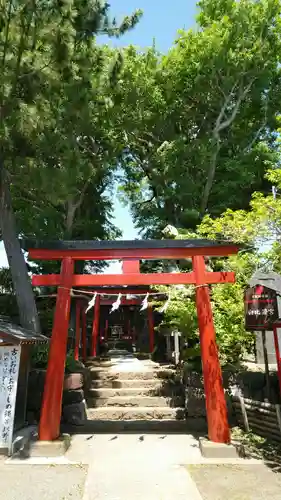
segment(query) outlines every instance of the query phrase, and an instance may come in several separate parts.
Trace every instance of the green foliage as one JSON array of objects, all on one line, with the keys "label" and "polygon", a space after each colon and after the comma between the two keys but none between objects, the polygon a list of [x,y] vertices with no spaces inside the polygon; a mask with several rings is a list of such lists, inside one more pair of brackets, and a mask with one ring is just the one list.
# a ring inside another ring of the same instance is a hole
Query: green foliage
[{"label": "green foliage", "polygon": [[278,145],[276,138],[280,105],[280,1],[273,0],[233,2],[226,0],[208,0],[199,2],[200,11],[198,19],[199,29],[180,32],[178,39],[167,55],[161,56],[153,49],[141,54],[137,53],[131,48],[125,53],[121,87],[123,96],[122,106],[126,107],[131,126],[127,133],[127,146],[122,164],[125,172],[123,179],[123,191],[129,196],[135,220],[145,237],[160,236],[162,230],[167,224],[194,230],[206,212],[213,216],[219,216],[227,207],[231,210],[248,209],[252,192],[256,190],[266,194],[269,190],[269,182],[263,175],[267,169],[278,165]]},{"label": "green foliage", "polygon": [[37,368],[45,368],[47,367],[49,351],[49,344],[45,344],[43,345],[39,345],[35,346],[32,348],[31,359],[31,363],[32,367]]},{"label": "green foliage", "polygon": [[266,271],[273,270],[280,273],[281,269],[280,247],[281,209],[281,203],[278,192],[281,186],[280,170],[274,170],[270,169],[266,175],[267,179],[275,185],[275,195],[271,194],[267,196],[257,192],[252,195],[249,211],[241,210],[234,211],[229,209],[216,219],[206,216],[196,230],[198,235],[210,238],[221,238],[248,244],[237,256],[232,256],[227,259],[217,259],[213,264],[217,270],[232,271],[236,272],[236,285],[218,285],[212,287],[212,303],[218,343],[223,361],[237,360],[246,352],[251,352],[253,345],[254,337],[249,332],[245,332],[244,327],[243,293],[252,274],[258,269]]},{"label": "green foliage", "polygon": [[[197,317],[195,303],[194,287],[186,286],[172,286],[168,287],[159,287],[160,291],[169,293],[170,301],[161,326],[165,327],[178,329],[187,339],[193,339],[198,336],[197,325]],[[161,302],[160,308],[163,304]]]},{"label": "green foliage", "polygon": [[280,261],[280,247],[281,221],[281,202],[279,196],[279,192],[281,185],[280,170],[269,170],[266,175],[267,179],[275,183],[275,195],[271,194],[267,196],[259,192],[253,193],[250,203],[250,211],[239,210],[235,211],[227,209],[218,219],[213,219],[209,216],[205,217],[198,229],[199,234],[213,238],[223,238],[246,244],[254,250],[253,259],[256,259],[256,264],[265,269],[272,269],[278,272],[281,270]]},{"label": "green foliage", "polygon": [[[244,324],[244,306],[243,301],[244,285],[243,280],[239,281],[239,275],[235,285],[214,285],[212,288],[211,299],[216,335],[220,357],[222,364],[236,364],[242,359],[245,354],[253,351],[254,343],[254,336],[250,333],[245,331]],[[172,288],[172,298],[168,309],[165,314],[161,327],[172,329],[177,329],[181,332],[183,337],[191,346],[184,351],[184,358],[189,361],[197,358],[199,353],[198,348],[194,347],[194,341],[199,341],[199,333],[197,321],[197,314],[195,300],[195,292],[193,287],[183,287],[179,289]],[[232,270],[234,266],[230,265],[227,270]]]},{"label": "green foliage", "polygon": [[[222,364],[235,365],[248,353],[253,353],[255,338],[253,334],[245,331],[244,322],[244,292],[249,280],[257,268],[262,267],[266,270],[267,262],[263,254],[246,249],[236,255],[225,258],[208,260],[207,269],[211,271],[231,271],[236,273],[236,284],[213,285],[210,291],[211,301],[219,353]],[[170,297],[170,303],[159,328],[172,330],[176,329],[181,332],[188,345],[182,354],[184,360],[198,364],[199,356],[198,344],[199,334],[195,297],[195,287],[179,285],[170,287],[159,287],[160,291],[167,293]],[[177,239],[202,237],[210,237],[204,220],[195,233],[180,231]],[[178,262],[178,270],[182,270],[182,262]],[[212,220],[214,225],[217,220]],[[220,233],[221,237],[226,235]]]},{"label": "green foliage", "polygon": [[80,373],[83,369],[83,365],[80,361],[76,361],[74,358],[74,351],[72,350],[70,350],[67,352],[65,365],[65,371],[69,373],[76,373],[74,372]]},{"label": "green foliage", "polygon": [[13,287],[11,274],[9,269],[7,268],[1,268],[0,271],[0,293],[3,294],[12,294],[13,292]]},{"label": "green foliage", "polygon": [[[46,238],[93,237],[104,239],[120,235],[109,219],[112,211],[112,202],[108,190],[113,181],[112,172],[118,153],[118,137],[114,130],[112,104],[112,79],[118,64],[115,51],[96,45],[93,35],[101,32],[117,36],[132,28],[140,18],[140,11],[126,17],[119,27],[116,22],[110,23],[107,4],[100,2],[81,2],[71,1],[60,6],[55,2],[33,2],[29,19],[22,18],[22,3],[15,6],[11,20],[8,13],[8,2],[3,7],[3,21],[7,29],[2,31],[5,59],[2,77],[9,87],[11,80],[17,86],[22,85],[18,95],[2,95],[3,110],[10,104],[12,113],[5,115],[1,123],[5,129],[4,162],[13,180],[12,189],[13,203],[19,228],[22,234],[28,237]],[[33,77],[26,81],[27,86],[23,91],[22,86],[29,74]]]},{"label": "green foliage", "polygon": [[[46,369],[48,363],[49,349],[50,347],[48,343],[44,345],[38,345],[33,347],[31,355],[31,364],[33,368],[37,368]],[[81,362],[74,360],[74,350],[69,350],[66,355],[65,370],[69,373],[80,372],[82,367]]]},{"label": "green foliage", "polygon": [[216,334],[221,360],[223,364],[236,364],[248,353],[253,353],[255,335],[250,332],[245,332],[244,321],[244,303],[243,299],[244,293],[244,287],[238,282],[233,285],[214,285],[212,292],[212,304]]},{"label": "green foliage", "polygon": [[[119,51],[101,47],[96,42],[96,35],[120,36],[136,25],[142,14],[139,10],[121,20],[120,24],[110,18],[109,4],[102,0],[38,1],[21,1],[3,0],[0,5],[0,43],[1,47],[0,68],[0,195],[3,200],[4,185],[7,192],[11,191],[12,203],[10,220],[16,219],[12,225],[14,255],[10,260],[14,271],[13,262],[22,261],[20,251],[16,241],[16,235],[40,239],[83,238],[109,239],[120,236],[120,232],[112,222],[112,202],[111,189],[114,179],[113,173],[121,147],[118,135],[115,131],[112,93],[122,65],[122,58]],[[15,292],[18,299],[28,287],[28,276],[15,271],[13,276]],[[31,310],[25,306],[21,316],[32,323]],[[45,264],[47,271],[56,271],[57,263]],[[91,264],[95,271],[103,267],[103,263]],[[3,230],[3,239],[8,242],[8,235]],[[33,296],[29,293],[29,304]],[[36,271],[42,271],[42,265]]]}]

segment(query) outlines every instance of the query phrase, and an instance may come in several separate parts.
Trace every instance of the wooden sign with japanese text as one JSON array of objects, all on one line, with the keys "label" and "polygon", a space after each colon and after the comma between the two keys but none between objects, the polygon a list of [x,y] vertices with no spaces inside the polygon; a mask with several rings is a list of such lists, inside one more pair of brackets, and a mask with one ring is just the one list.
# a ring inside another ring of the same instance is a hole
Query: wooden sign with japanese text
[{"label": "wooden sign with japanese text", "polygon": [[0,449],[7,449],[10,454],[13,436],[14,418],[16,401],[18,378],[21,349],[19,346],[0,346]]},{"label": "wooden sign with japanese text", "polygon": [[262,285],[257,285],[247,289],[245,293],[244,301],[245,309],[245,327],[247,331],[269,330],[273,330],[273,324],[278,318],[277,292]]}]

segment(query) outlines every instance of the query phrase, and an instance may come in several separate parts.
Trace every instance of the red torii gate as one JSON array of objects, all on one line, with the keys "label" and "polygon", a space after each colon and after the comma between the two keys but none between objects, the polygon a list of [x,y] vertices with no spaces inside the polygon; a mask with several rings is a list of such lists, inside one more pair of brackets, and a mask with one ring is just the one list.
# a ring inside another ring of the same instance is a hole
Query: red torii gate
[{"label": "red torii gate", "polygon": [[[149,291],[149,287],[140,290],[136,288],[114,287],[116,288],[104,287],[101,288],[96,288],[95,292],[90,292],[93,296],[96,291],[97,294],[94,307],[94,311],[92,327],[91,345],[90,352],[91,357],[95,357],[97,354],[97,350],[98,336],[100,328],[100,308],[104,305],[112,305],[115,299],[105,297],[117,296],[122,293],[121,306],[141,305],[141,296],[145,296]],[[86,296],[85,294],[80,296],[73,296],[77,299],[76,306],[75,345],[74,352],[74,356],[77,361],[79,357],[79,349],[80,341],[82,341],[82,359],[86,361],[86,331],[85,310],[92,295]],[[149,345],[151,354],[154,348],[154,328],[153,311],[150,303],[148,306],[149,343]],[[128,261],[123,263],[123,272],[127,272],[126,264],[138,263],[138,261]],[[129,299],[126,296],[129,295],[137,296],[137,298]]]},{"label": "red torii gate", "polygon": [[[84,362],[87,357],[87,352],[89,348],[87,341],[86,326],[86,310],[90,299],[97,293],[95,304],[93,308],[94,313],[93,316],[91,341],[90,350],[90,356],[94,358],[97,354],[98,337],[100,332],[100,307],[106,305],[108,306],[113,304],[119,294],[122,294],[121,302],[121,306],[132,306],[141,305],[142,299],[148,293],[153,296],[153,294],[147,286],[142,288],[122,287],[96,287],[94,292],[83,291],[79,294],[75,294],[72,298],[75,302],[75,333],[74,356],[75,360],[79,360],[80,345],[81,343],[82,357]],[[154,348],[154,322],[152,305],[148,303],[148,308],[147,313],[148,317],[149,345],[150,352],[152,353]],[[38,299],[47,297],[57,299],[57,293],[49,295],[39,295]],[[126,272],[126,264],[131,264],[135,261],[128,261],[123,264],[123,272]],[[105,326],[105,334],[107,337],[108,329],[108,320]],[[134,298],[126,298],[130,295],[134,296]]]},{"label": "red torii gate", "polygon": [[[59,437],[65,362],[72,287],[85,287],[112,286],[191,284],[196,285],[196,302],[200,335],[200,339],[209,439],[215,442],[230,443],[230,434],[227,415],[227,408],[224,393],[221,369],[219,361],[208,285],[218,283],[232,283],[236,280],[234,273],[206,272],[204,256],[228,256],[239,252],[239,246],[229,243],[222,243],[205,240],[146,240],[124,241],[61,241],[45,243],[35,243],[27,245],[30,260],[61,260],[61,274],[37,275],[32,277],[32,285],[37,286],[58,286],[58,291],[45,385],[39,427],[39,440],[54,440]],[[106,275],[102,274],[86,275],[74,275],[74,260],[123,260],[125,264],[124,273],[120,275]],[[182,259],[192,258],[193,270],[189,273],[153,273],[143,274],[139,272],[139,260]]]}]

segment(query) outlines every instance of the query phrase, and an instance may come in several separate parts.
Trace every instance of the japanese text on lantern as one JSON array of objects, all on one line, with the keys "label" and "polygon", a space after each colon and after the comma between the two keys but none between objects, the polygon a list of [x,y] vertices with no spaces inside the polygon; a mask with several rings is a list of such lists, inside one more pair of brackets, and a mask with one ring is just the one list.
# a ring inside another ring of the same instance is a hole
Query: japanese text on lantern
[{"label": "japanese text on lantern", "polygon": [[0,448],[9,448],[11,443],[13,432],[14,413],[16,400],[20,353],[20,347],[14,347],[4,346],[0,348]]}]

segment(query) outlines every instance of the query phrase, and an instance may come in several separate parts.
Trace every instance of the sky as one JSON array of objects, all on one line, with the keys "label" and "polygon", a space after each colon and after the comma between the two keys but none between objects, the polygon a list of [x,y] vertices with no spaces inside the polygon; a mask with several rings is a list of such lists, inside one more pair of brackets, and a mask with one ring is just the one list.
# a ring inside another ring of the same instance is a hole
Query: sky
[{"label": "sky", "polygon": [[[155,40],[156,48],[161,52],[167,52],[172,45],[177,35],[178,29],[188,29],[195,25],[196,5],[196,0],[177,0],[162,2],[159,0],[108,0],[111,6],[112,15],[119,21],[126,15],[130,14],[137,9],[142,9],[144,14],[140,22],[135,29],[129,32],[124,36],[117,40],[110,40],[110,44],[117,47],[133,44],[143,48],[151,46]],[[114,199],[115,210],[114,213],[114,223],[123,231],[123,235],[122,239],[126,240],[133,239],[137,236],[128,208],[122,206],[118,200],[116,195]],[[5,252],[2,243],[0,243],[0,267],[8,266]],[[110,266],[107,272],[120,272],[120,264]],[[100,43],[107,43],[106,37],[100,37]]]}]

